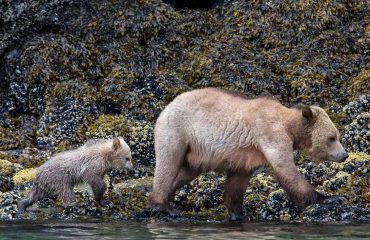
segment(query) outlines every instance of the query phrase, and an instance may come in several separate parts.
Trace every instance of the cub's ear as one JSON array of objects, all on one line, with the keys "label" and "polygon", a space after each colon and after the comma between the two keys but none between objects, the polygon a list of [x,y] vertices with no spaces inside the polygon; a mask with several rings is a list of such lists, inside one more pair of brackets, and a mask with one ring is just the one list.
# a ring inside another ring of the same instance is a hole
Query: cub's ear
[{"label": "cub's ear", "polygon": [[308,106],[302,106],[301,105],[302,115],[308,122],[312,122],[314,118],[314,115],[311,108]]},{"label": "cub's ear", "polygon": [[113,149],[115,150],[119,150],[117,149],[121,148],[121,143],[119,139],[120,138],[114,138],[113,143]]}]

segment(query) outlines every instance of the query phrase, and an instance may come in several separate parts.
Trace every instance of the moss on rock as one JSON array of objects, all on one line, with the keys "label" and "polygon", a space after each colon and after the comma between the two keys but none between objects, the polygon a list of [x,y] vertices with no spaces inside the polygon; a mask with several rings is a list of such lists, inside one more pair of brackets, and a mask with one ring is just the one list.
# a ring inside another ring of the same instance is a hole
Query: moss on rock
[{"label": "moss on rock", "polygon": [[20,170],[24,168],[21,165],[7,161],[7,160],[0,159],[0,172],[5,176],[10,176],[20,171]]},{"label": "moss on rock", "polygon": [[16,173],[13,177],[14,184],[17,186],[26,183],[31,182],[35,179],[36,175],[36,169],[32,168],[28,168],[26,169],[20,170],[20,171]]},{"label": "moss on rock", "polygon": [[97,119],[88,126],[86,132],[86,137],[87,139],[94,138],[109,138],[121,136],[126,138],[129,131],[129,127],[130,123],[127,118],[125,118],[121,115],[113,115],[103,114],[105,115],[100,115]]},{"label": "moss on rock", "polygon": [[366,95],[370,94],[370,69],[362,69],[360,73],[350,81],[349,86],[349,93],[352,99],[354,99],[360,96],[361,95]]}]

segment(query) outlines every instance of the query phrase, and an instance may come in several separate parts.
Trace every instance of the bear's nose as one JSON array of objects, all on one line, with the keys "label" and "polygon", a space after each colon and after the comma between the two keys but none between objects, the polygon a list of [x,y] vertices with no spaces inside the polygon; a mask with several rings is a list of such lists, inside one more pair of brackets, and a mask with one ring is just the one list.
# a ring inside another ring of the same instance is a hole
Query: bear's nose
[{"label": "bear's nose", "polygon": [[340,162],[342,162],[346,160],[349,156],[347,152],[346,151],[343,155],[343,156]]}]

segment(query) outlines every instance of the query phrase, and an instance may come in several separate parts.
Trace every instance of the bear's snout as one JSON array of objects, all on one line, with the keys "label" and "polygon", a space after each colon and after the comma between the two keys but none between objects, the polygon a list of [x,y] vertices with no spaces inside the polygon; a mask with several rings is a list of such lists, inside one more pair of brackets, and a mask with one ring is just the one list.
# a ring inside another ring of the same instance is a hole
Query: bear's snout
[{"label": "bear's snout", "polygon": [[334,161],[341,162],[345,161],[348,157],[349,156],[347,152],[343,151],[344,152],[340,152],[334,155],[330,155],[330,159],[331,157]]},{"label": "bear's snout", "polygon": [[342,155],[340,162],[342,162],[346,160],[349,156],[347,152],[344,152]]},{"label": "bear's snout", "polygon": [[129,170],[132,170],[134,167],[131,159],[125,163],[125,168]]}]

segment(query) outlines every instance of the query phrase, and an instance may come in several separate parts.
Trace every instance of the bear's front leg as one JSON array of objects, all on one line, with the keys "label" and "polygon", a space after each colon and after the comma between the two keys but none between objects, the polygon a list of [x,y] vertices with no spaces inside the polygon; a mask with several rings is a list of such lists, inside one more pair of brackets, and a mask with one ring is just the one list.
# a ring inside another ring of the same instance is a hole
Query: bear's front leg
[{"label": "bear's front leg", "polygon": [[73,185],[67,185],[69,186],[65,186],[63,190],[59,194],[59,196],[63,202],[63,206],[65,207],[69,207],[74,205],[75,203],[76,205],[76,199],[75,194],[73,190]]},{"label": "bear's front leg", "polygon": [[34,185],[31,191],[28,196],[22,199],[18,202],[18,214],[24,213],[26,211],[27,207],[31,205],[37,201],[42,199],[44,197],[45,193],[44,191],[35,184]]},{"label": "bear's front leg", "polygon": [[227,173],[227,179],[224,186],[224,201],[229,213],[230,219],[233,221],[242,220],[243,215],[242,208],[243,198],[248,184],[251,176],[251,174],[246,172],[240,172],[236,173]]},{"label": "bear's front leg", "polygon": [[107,188],[107,187],[103,179],[99,177],[95,177],[88,180],[88,183],[91,187],[93,191],[95,200],[101,204],[101,205],[105,205],[105,203],[106,202],[102,201],[102,198]]},{"label": "bear's front leg", "polygon": [[304,206],[318,202],[323,196],[314,190],[314,189],[303,177],[299,172],[297,168],[294,163],[293,156],[293,148],[291,144],[286,144],[282,145],[281,143],[271,145],[271,142],[270,145],[262,149],[266,159],[269,163],[273,170],[276,176],[278,181],[282,186],[287,193],[291,200],[297,205]]}]

